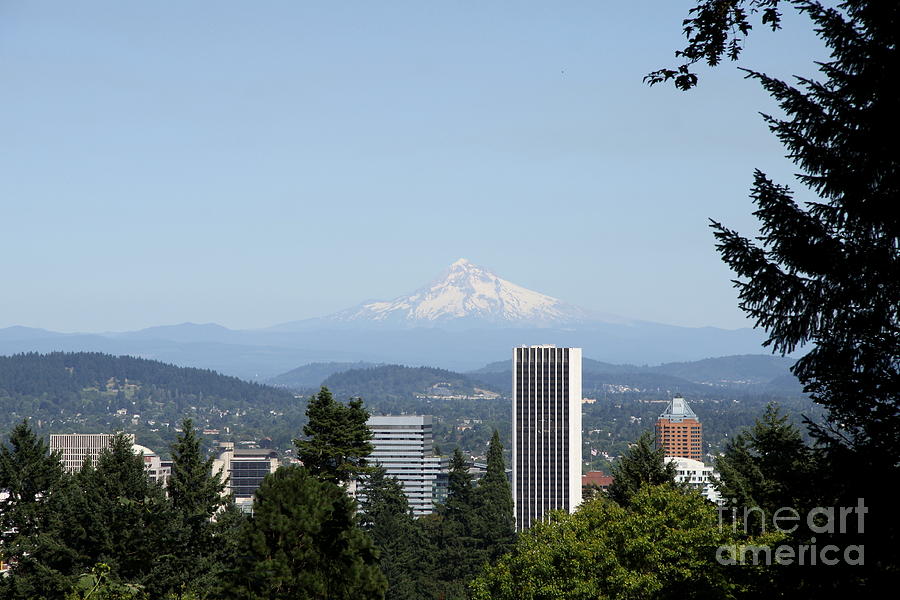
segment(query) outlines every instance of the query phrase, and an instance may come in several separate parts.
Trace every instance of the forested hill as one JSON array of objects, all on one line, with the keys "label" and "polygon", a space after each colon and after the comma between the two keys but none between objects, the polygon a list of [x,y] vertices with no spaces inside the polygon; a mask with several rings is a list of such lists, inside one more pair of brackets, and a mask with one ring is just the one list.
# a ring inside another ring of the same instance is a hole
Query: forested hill
[{"label": "forested hill", "polygon": [[24,418],[29,418],[40,433],[129,431],[137,434],[139,443],[163,450],[174,437],[174,429],[183,418],[190,417],[202,428],[236,431],[249,438],[280,435],[288,440],[300,430],[305,404],[288,391],[246,381],[209,370],[179,367],[153,360],[88,352],[65,353],[57,352],[46,354],[31,353],[0,357],[0,431],[5,432]]},{"label": "forested hill", "polygon": [[153,360],[91,352],[56,352],[47,354],[31,353],[0,357],[0,396],[37,395],[61,396],[70,393],[78,393],[88,387],[107,386],[112,378],[123,385],[127,382],[164,387],[174,395],[211,396],[238,402],[258,403],[281,402],[293,396],[275,388],[245,381],[235,377],[222,375],[212,370],[180,367]]},{"label": "forested hill", "polygon": [[321,384],[327,387],[338,397],[362,396],[368,401],[402,398],[461,398],[496,397],[496,392],[490,386],[458,373],[442,369],[429,367],[410,367],[398,365],[385,365],[363,369],[352,369],[331,375]]}]

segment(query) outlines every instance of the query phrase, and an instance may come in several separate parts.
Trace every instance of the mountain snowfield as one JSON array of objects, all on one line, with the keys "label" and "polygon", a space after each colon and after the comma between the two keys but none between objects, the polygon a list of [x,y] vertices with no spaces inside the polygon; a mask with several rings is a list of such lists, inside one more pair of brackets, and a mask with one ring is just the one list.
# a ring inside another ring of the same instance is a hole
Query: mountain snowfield
[{"label": "mountain snowfield", "polygon": [[561,326],[592,321],[625,322],[624,319],[592,312],[547,295],[523,287],[504,279],[487,269],[460,257],[440,277],[411,294],[388,301],[369,302],[334,314],[325,319],[341,322],[364,322],[402,324],[409,326],[423,326],[446,325],[453,321],[480,322],[493,325],[544,327]]}]

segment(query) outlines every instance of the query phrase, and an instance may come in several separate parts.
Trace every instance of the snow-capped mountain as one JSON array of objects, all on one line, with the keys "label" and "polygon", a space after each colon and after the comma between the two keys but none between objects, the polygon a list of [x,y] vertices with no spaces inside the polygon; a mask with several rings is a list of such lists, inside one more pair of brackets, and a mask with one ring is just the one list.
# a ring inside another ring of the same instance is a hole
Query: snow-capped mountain
[{"label": "snow-capped mountain", "polygon": [[410,294],[388,301],[367,302],[325,318],[331,321],[350,323],[378,323],[417,326],[449,325],[454,323],[474,325],[478,322],[495,325],[538,327],[551,327],[597,320],[623,320],[606,318],[558,299],[520,286],[504,279],[487,269],[462,258],[455,262],[436,280]]}]

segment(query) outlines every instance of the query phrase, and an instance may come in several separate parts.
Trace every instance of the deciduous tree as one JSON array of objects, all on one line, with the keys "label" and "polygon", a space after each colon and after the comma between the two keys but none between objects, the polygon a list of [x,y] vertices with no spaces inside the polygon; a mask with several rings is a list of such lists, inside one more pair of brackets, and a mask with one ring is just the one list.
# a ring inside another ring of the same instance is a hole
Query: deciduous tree
[{"label": "deciduous tree", "polygon": [[719,530],[714,508],[697,494],[691,494],[667,485],[655,486],[648,485],[635,492],[627,509],[601,496],[587,503],[572,515],[556,510],[549,522],[539,522],[520,535],[511,553],[501,558],[497,564],[486,568],[470,587],[473,600],[513,600],[609,598],[613,599],[656,598],[660,599],[709,598],[729,598],[748,589],[740,572],[736,577],[715,559],[719,546],[728,546],[732,541],[727,528]]}]

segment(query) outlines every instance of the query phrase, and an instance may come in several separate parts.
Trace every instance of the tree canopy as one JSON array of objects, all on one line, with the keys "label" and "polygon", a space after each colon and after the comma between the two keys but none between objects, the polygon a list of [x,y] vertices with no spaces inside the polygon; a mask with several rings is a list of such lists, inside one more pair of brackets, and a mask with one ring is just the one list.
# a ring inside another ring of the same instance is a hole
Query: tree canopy
[{"label": "tree canopy", "polygon": [[631,448],[613,465],[612,472],[613,482],[609,487],[607,493],[609,498],[622,506],[627,506],[639,490],[644,486],[652,485],[672,484],[675,480],[676,469],[674,464],[665,460],[663,448],[654,448],[653,435],[645,431]]},{"label": "tree canopy", "polygon": [[686,493],[673,487],[647,485],[638,490],[627,509],[603,497],[587,502],[574,514],[556,511],[549,522],[540,522],[521,534],[512,551],[484,570],[469,588],[473,600],[531,600],[609,598],[727,598],[746,589],[743,583],[716,561],[718,547],[730,544],[729,530],[718,527],[714,508],[697,494]]},{"label": "tree canopy", "polygon": [[296,439],[295,444],[298,450],[298,456],[306,469],[313,475],[323,480],[339,484],[345,484],[368,471],[366,458],[372,451],[371,439],[372,434],[367,425],[368,413],[363,406],[363,401],[359,398],[354,398],[346,405],[335,400],[328,388],[322,387],[318,394],[310,398],[306,413],[310,421],[303,427],[304,439]]},{"label": "tree canopy", "polygon": [[807,350],[792,369],[813,399],[827,409],[826,423],[809,423],[811,432],[826,451],[827,473],[840,473],[817,482],[821,505],[851,504],[864,497],[874,522],[867,527],[866,546],[871,556],[864,569],[834,585],[854,586],[889,574],[896,576],[899,562],[900,530],[891,515],[893,503],[878,482],[900,477],[900,211],[895,210],[900,189],[900,149],[897,144],[900,89],[895,83],[900,56],[900,3],[880,0],[844,0],[834,7],[807,0],[702,0],[683,23],[688,45],[675,55],[685,60],[681,66],[649,74],[647,82],[672,81],[683,90],[698,83],[691,66],[702,60],[714,67],[724,56],[737,61],[754,14],[774,30],[780,28],[782,6],[789,6],[806,15],[831,54],[816,79],[797,77],[792,85],[757,70],[745,70],[775,99],[784,117],[763,115],[769,127],[787,149],[787,156],[799,168],[796,179],[816,201],[798,202],[792,189],[757,170],[751,192],[762,234],[754,241],[715,221],[711,222],[720,255],[735,273],[741,308],[769,335],[766,343],[776,352],[789,353],[799,348]]},{"label": "tree canopy", "polygon": [[354,501],[335,483],[317,479],[300,466],[280,467],[274,474],[267,475],[257,491],[253,515],[246,524],[240,536],[241,556],[228,577],[224,592],[226,598],[272,600],[302,598],[327,600],[334,598],[381,599],[387,584],[378,566],[377,554],[369,537],[358,527]]}]

